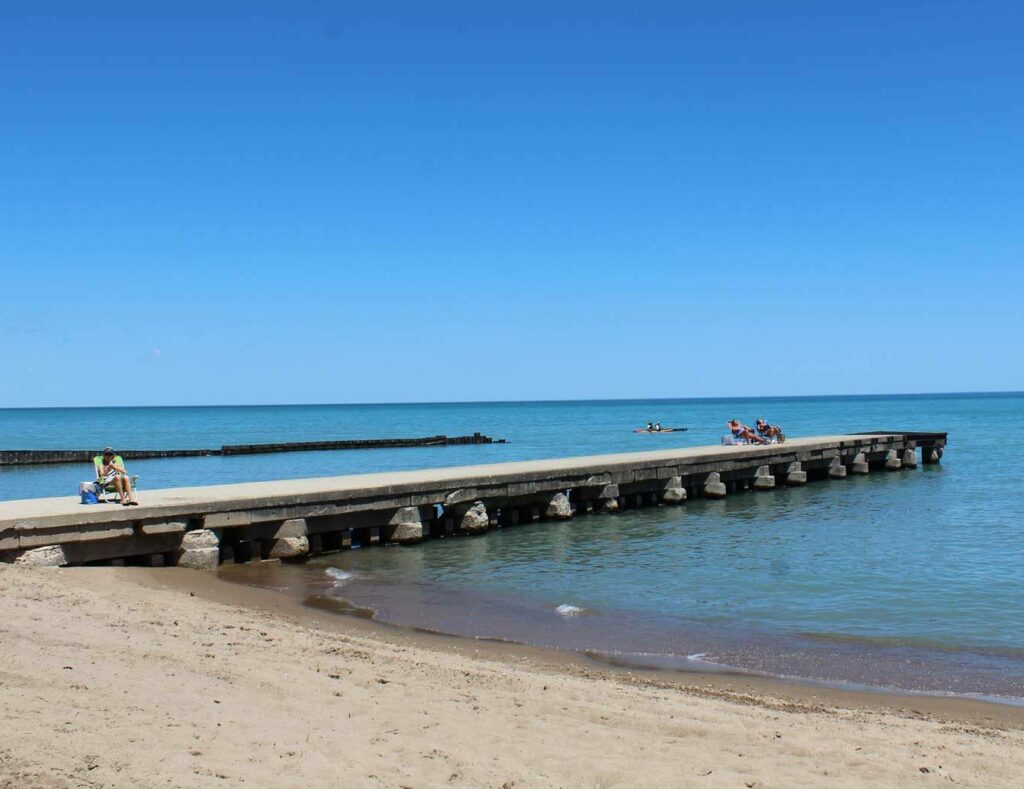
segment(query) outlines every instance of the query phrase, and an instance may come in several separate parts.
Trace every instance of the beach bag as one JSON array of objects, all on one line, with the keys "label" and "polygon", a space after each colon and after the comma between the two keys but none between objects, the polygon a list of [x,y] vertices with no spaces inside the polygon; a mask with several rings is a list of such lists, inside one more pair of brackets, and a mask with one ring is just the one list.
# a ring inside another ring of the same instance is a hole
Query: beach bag
[{"label": "beach bag", "polygon": [[99,504],[99,498],[95,484],[84,482],[80,484],[80,491],[79,491],[82,504]]}]

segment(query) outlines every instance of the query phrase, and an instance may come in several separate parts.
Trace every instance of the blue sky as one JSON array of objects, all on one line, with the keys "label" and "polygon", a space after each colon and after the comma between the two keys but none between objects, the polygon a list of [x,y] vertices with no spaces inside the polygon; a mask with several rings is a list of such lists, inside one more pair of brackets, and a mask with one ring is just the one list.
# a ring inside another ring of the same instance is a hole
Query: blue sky
[{"label": "blue sky", "polygon": [[1023,389],[1024,134],[1024,7],[1014,2],[851,3],[172,3],[52,3],[4,9],[0,26],[0,320],[0,406],[330,402],[704,396]]}]

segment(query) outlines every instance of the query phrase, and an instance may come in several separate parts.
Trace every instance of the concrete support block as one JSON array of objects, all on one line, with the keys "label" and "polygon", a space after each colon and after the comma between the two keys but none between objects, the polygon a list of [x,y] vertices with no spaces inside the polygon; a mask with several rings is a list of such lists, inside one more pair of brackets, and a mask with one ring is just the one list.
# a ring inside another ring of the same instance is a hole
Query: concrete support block
[{"label": "concrete support block", "polygon": [[618,512],[621,507],[619,487],[617,484],[608,484],[603,487],[595,503],[595,511],[602,513],[609,513]]},{"label": "concrete support block", "polygon": [[216,570],[219,563],[219,549],[215,548],[204,548],[202,549],[196,549],[180,552],[177,559],[177,566],[193,569],[206,570]]},{"label": "concrete support block", "polygon": [[896,450],[889,450],[886,455],[885,464],[885,469],[891,471],[902,469],[902,463]]},{"label": "concrete support block", "polygon": [[390,537],[390,541],[402,544],[414,544],[424,540],[425,530],[421,521],[417,523],[405,523],[394,526]]},{"label": "concrete support block", "polygon": [[552,497],[545,511],[545,517],[549,519],[562,520],[568,520],[572,519],[573,515],[572,509],[568,498],[565,493],[559,492]]},{"label": "concrete support block", "polygon": [[460,531],[470,534],[484,533],[489,529],[490,523],[485,503],[478,501],[468,508],[463,508],[457,517]]},{"label": "concrete support block", "polygon": [[707,498],[725,498],[727,495],[727,490],[725,484],[721,482],[720,475],[718,472],[711,472],[707,477],[704,486],[704,493]]},{"label": "concrete support block", "polygon": [[917,464],[916,451],[912,448],[906,448],[901,455],[901,463],[904,468],[916,468]]},{"label": "concrete support block", "polygon": [[839,457],[834,457],[831,462],[828,469],[828,478],[837,479],[845,478],[847,475],[847,467],[841,462]]},{"label": "concrete support block", "polygon": [[[807,481],[807,473],[802,470],[802,464],[799,462],[794,462],[789,464],[786,475],[786,484],[791,486],[804,485]],[[832,462],[837,462],[839,458],[834,458]]]},{"label": "concrete support block", "polygon": [[56,567],[65,565],[67,561],[63,548],[59,545],[53,545],[29,549],[22,552],[14,559],[14,563],[20,565]]},{"label": "concrete support block", "polygon": [[403,544],[413,544],[422,541],[427,531],[423,523],[423,511],[417,507],[405,507],[397,510],[391,518],[387,527],[383,530],[387,541]]},{"label": "concrete support block", "polygon": [[763,465],[758,467],[753,482],[753,488],[756,490],[769,490],[775,488],[775,478],[768,465]]},{"label": "concrete support block", "polygon": [[273,540],[269,551],[268,558],[273,559],[298,559],[307,557],[310,552],[310,545],[308,537],[304,536],[298,537],[284,537],[279,539]]},{"label": "concrete support block", "polygon": [[661,495],[661,502],[668,504],[678,504],[686,501],[687,495],[685,487],[683,487],[682,481],[680,476],[674,476],[665,480],[665,485]]},{"label": "concrete support block", "polygon": [[943,452],[942,448],[938,447],[922,447],[922,464],[935,464],[940,462]]},{"label": "concrete support block", "polygon": [[308,537],[308,526],[305,518],[291,518],[283,521],[276,529],[273,534],[272,539],[278,540],[282,539]]},{"label": "concrete support block", "polygon": [[850,471],[854,474],[870,474],[870,468],[865,453],[859,453],[854,456]]},{"label": "concrete support block", "polygon": [[220,553],[219,540],[216,534],[208,529],[199,529],[184,533],[182,538],[181,547],[178,553],[177,565],[194,569],[215,570],[219,563]]},{"label": "concrete support block", "polygon": [[198,529],[186,533],[182,539],[181,546],[182,550],[193,550],[219,547],[219,540],[217,536],[213,531],[206,529]]}]

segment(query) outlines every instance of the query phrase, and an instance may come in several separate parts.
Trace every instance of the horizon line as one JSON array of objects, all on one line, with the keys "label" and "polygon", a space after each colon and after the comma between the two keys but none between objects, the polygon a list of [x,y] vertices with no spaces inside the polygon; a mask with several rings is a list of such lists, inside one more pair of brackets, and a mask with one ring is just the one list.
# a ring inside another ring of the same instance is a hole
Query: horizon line
[{"label": "horizon line", "polygon": [[693,402],[723,400],[769,400],[833,398],[937,397],[1024,395],[1024,390],[991,390],[985,391],[923,392],[897,392],[784,395],[746,395],[682,397],[569,398],[506,400],[464,400],[353,402],[341,402],[246,403],[232,403],[129,405],[103,405],[99,406],[81,405],[47,406],[0,406],[0,411],[90,409],[153,408],[260,408],[401,406],[545,404],[572,403],[682,402]]}]

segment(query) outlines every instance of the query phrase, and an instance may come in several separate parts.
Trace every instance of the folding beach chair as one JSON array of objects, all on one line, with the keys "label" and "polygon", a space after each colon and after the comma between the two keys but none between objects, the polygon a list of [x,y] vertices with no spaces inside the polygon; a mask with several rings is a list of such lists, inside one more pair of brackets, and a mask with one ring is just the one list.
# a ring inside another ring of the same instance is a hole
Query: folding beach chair
[{"label": "folding beach chair", "polygon": [[[97,478],[95,484],[96,494],[106,503],[112,503],[111,495],[117,497],[117,490],[112,479],[109,483],[104,483],[101,479]],[[133,491],[137,489],[137,482],[140,476],[128,474],[128,478]],[[93,464],[94,472],[98,472],[97,458],[93,458]]]},{"label": "folding beach chair", "polygon": [[[105,503],[117,502],[117,490],[113,482],[104,486],[98,480],[95,484],[98,490],[96,495],[100,496]],[[130,484],[133,491],[137,490],[138,475],[129,475]],[[111,496],[115,497],[112,500]]]}]

